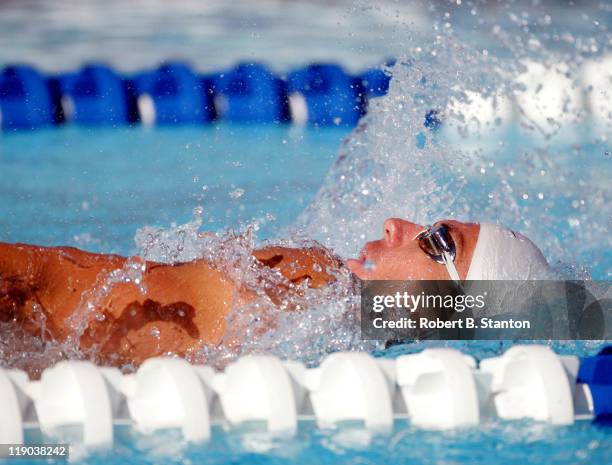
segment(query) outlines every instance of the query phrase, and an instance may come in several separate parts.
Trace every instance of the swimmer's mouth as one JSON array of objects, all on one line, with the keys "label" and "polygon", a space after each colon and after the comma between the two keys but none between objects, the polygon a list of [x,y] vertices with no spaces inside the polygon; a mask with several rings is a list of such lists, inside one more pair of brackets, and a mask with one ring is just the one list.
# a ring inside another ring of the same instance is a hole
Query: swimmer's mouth
[{"label": "swimmer's mouth", "polygon": [[355,262],[362,265],[365,264],[365,263],[367,259],[367,249],[365,246],[360,252],[358,258],[354,259],[349,259],[350,261]]},{"label": "swimmer's mouth", "polygon": [[372,264],[372,254],[368,252],[370,252],[370,242],[362,248],[357,258],[348,259],[346,263],[353,273],[357,273],[359,275],[362,271],[368,267],[368,264]]}]

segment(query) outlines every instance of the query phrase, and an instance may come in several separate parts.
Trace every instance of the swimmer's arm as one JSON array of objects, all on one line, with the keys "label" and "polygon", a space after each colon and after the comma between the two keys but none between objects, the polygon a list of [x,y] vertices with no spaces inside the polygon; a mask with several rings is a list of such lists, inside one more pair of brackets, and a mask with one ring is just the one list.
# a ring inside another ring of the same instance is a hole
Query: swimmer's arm
[{"label": "swimmer's arm", "polygon": [[18,311],[25,303],[32,290],[36,287],[36,283],[40,272],[24,251],[20,249],[19,245],[13,245],[4,243],[0,243],[0,322],[6,322],[16,319]]},{"label": "swimmer's arm", "polygon": [[38,258],[39,253],[38,248],[22,244],[10,244],[0,242],[0,279],[7,280],[14,280],[18,279],[23,282],[28,282],[33,283],[40,276],[41,268]]},{"label": "swimmer's arm", "polygon": [[93,286],[99,274],[123,266],[125,259],[115,255],[103,255],[86,252],[70,247],[44,247],[22,244],[14,244],[0,243],[0,317],[5,321],[13,320],[23,324],[29,320],[39,320],[41,311],[46,318],[47,326],[53,337],[62,337],[66,332],[62,322],[78,305],[84,291]]}]

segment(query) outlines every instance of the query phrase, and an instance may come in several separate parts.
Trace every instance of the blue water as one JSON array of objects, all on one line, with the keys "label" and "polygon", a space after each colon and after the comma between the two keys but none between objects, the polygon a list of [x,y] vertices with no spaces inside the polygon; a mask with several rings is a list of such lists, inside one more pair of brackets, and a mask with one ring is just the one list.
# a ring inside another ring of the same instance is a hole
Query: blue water
[{"label": "blue water", "polygon": [[[284,464],[309,465],[316,463],[321,465],[334,464],[375,465],[384,464],[439,464],[506,465],[577,464],[604,465],[608,463],[612,442],[612,435],[607,428],[593,426],[584,421],[568,427],[557,427],[528,421],[491,423],[480,427],[446,432],[426,431],[412,427],[404,420],[395,421],[392,433],[374,435],[356,426],[347,426],[337,430],[324,430],[317,428],[313,422],[301,422],[294,438],[273,437],[262,431],[261,426],[251,425],[228,431],[220,426],[212,427],[213,440],[206,444],[186,444],[181,441],[179,432],[170,430],[147,436],[134,433],[130,428],[116,428],[117,445],[111,457],[108,453],[94,454],[82,462],[93,465],[114,463],[174,465],[183,464]],[[20,460],[13,463],[28,463]]]},{"label": "blue water", "polygon": [[[347,130],[280,127],[219,126],[212,127],[91,129],[73,127],[13,134],[0,134],[0,241],[73,245],[93,251],[129,254],[137,250],[133,236],[142,226],[170,227],[193,220],[196,207],[203,206],[203,229],[215,231],[258,223],[258,239],[283,236],[324,183],[325,176],[343,148]],[[604,41],[612,12],[608,2],[590,1],[566,9],[561,2],[409,2],[251,2],[197,2],[157,2],[142,9],[141,2],[93,1],[49,2],[0,2],[0,64],[23,60],[54,72],[72,69],[91,59],[103,59],[122,71],[152,66],[167,58],[186,58],[199,70],[215,71],[242,59],[262,59],[280,72],[315,59],[336,61],[354,70],[373,65],[390,55],[401,55],[418,42],[427,43],[441,31],[453,27],[457,37],[470,40],[479,48],[492,46],[491,32],[500,23],[513,44],[515,29],[526,35],[515,43],[513,52],[528,55],[538,48],[530,33],[539,31],[542,45],[595,57],[610,44]],[[214,427],[212,440],[204,444],[185,444],[175,430],[143,436],[127,428],[118,428],[114,450],[92,454],[83,463],[100,464],[290,463],[413,464],[608,464],[612,455],[612,431],[584,421],[568,428],[528,422],[494,422],[477,428],[446,432],[426,432],[399,420],[391,434],[371,437],[366,431],[351,426],[328,432],[303,422],[295,438],[273,438],[254,426],[225,431]],[[534,140],[520,127],[510,127],[499,140],[476,141],[484,161],[494,159],[496,168],[484,163],[486,175],[469,174],[463,195],[475,203],[471,216],[487,211],[487,194],[496,190],[501,171],[516,190],[512,198],[522,216],[513,227],[526,227],[547,256],[585,267],[594,278],[609,279],[612,267],[609,231],[610,220],[610,137],[595,140],[583,126],[575,135],[544,142]],[[374,136],[365,149],[382,160],[387,153],[399,151],[387,173],[403,169],[415,153],[402,153],[402,137],[407,112],[388,122],[389,144]],[[446,344],[481,359],[503,353],[513,342],[469,342]],[[552,348],[560,353],[583,356],[595,354],[603,343],[555,343]],[[397,345],[375,355],[393,357],[442,343]],[[350,235],[359,242],[381,233],[377,226],[367,230],[331,231],[339,236]],[[399,201],[382,206],[396,215],[410,209]],[[310,229],[316,237],[329,235]],[[505,149],[492,149],[504,141]],[[538,177],[542,167],[547,176]],[[515,221],[510,214],[503,221]]]},{"label": "blue water", "polygon": [[261,225],[260,238],[277,236],[283,228],[290,224],[312,199],[336,155],[337,149],[349,130],[339,129],[320,130],[285,126],[213,126],[163,129],[138,128],[128,129],[86,129],[74,127],[3,135],[0,139],[0,240],[7,242],[24,242],[45,245],[74,245],[91,251],[127,254],[135,251],[134,234],[144,225],[168,227],[174,222],[180,224],[192,220],[194,207],[203,206],[204,229],[218,231],[227,228],[239,229],[257,219]]}]

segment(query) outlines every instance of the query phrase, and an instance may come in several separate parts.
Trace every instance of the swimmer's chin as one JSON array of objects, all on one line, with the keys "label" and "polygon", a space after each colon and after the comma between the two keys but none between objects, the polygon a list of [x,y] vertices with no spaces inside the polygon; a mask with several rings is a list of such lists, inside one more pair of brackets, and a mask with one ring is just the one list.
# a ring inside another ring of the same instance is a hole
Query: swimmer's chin
[{"label": "swimmer's chin", "polygon": [[347,267],[354,275],[360,279],[365,280],[371,279],[370,273],[365,268],[364,263],[365,265],[365,260],[357,259],[348,259],[345,263]]}]

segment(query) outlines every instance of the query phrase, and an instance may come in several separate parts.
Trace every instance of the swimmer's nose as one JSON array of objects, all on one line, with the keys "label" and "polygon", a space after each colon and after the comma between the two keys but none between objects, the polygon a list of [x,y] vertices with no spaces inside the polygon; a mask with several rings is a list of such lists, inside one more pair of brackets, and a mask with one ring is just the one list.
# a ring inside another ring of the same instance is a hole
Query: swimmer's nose
[{"label": "swimmer's nose", "polygon": [[391,246],[395,246],[401,244],[403,236],[402,231],[402,220],[395,218],[389,218],[384,223],[384,238],[387,244]]},{"label": "swimmer's nose", "polygon": [[411,239],[423,229],[423,228],[416,224],[408,221],[397,218],[389,218],[384,223],[384,238],[386,243],[391,246],[396,246],[401,244],[404,240]]}]

